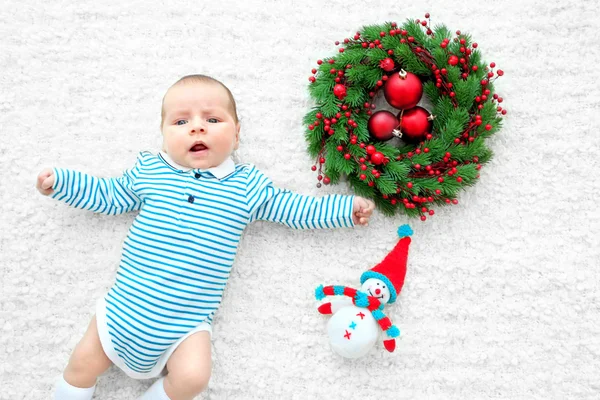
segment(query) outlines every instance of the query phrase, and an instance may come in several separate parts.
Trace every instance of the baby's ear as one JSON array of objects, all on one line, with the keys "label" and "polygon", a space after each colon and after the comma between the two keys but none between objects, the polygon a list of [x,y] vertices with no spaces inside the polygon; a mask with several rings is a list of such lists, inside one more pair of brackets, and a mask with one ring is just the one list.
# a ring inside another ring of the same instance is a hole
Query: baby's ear
[{"label": "baby's ear", "polygon": [[241,127],[239,121],[236,125],[235,145],[234,148],[236,151],[239,147],[239,143],[240,129]]}]

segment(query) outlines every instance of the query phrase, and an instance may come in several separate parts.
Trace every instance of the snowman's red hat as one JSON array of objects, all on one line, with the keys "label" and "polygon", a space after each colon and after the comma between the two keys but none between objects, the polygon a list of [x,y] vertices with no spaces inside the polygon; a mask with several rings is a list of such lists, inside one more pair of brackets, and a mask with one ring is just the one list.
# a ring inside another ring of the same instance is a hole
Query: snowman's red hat
[{"label": "snowman's red hat", "polygon": [[388,303],[393,303],[396,299],[402,288],[406,273],[408,250],[411,240],[410,236],[413,232],[409,225],[405,224],[398,228],[398,235],[401,238],[394,248],[385,258],[382,262],[378,264],[370,270],[363,273],[360,279],[362,285],[367,279],[372,278],[378,279],[382,281],[388,286],[391,295]]}]

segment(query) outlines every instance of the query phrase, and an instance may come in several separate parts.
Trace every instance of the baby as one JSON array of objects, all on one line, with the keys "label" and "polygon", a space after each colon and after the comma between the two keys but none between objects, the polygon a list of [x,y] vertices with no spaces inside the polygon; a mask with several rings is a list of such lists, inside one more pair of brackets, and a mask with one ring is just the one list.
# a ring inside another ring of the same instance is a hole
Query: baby
[{"label": "baby", "polygon": [[252,164],[235,164],[230,155],[238,148],[240,127],[234,98],[227,87],[213,78],[202,75],[190,75],[182,78],[169,88],[163,99],[161,125],[163,148],[157,155],[141,151],[134,166],[118,178],[99,178],[68,169],[55,168],[43,170],[38,176],[36,187],[41,193],[63,201],[72,206],[106,214],[116,214],[139,210],[123,244],[122,255],[115,282],[106,295],[97,301],[96,312],[80,342],[76,346],[55,391],[55,400],[92,399],[97,378],[113,363],[134,379],[159,378],[140,399],[180,400],[191,399],[206,388],[211,374],[211,323],[221,301],[243,229],[255,219],[278,222],[297,229],[334,228],[367,225],[374,208],[374,202],[357,196],[332,195],[316,198],[277,188]]}]

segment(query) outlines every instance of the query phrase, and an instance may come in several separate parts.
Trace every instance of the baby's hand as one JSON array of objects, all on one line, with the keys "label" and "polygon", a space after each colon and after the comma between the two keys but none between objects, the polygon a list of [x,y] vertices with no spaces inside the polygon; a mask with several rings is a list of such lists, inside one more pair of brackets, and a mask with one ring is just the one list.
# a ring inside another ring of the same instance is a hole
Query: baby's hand
[{"label": "baby's hand", "polygon": [[37,180],[36,187],[40,193],[47,196],[53,193],[52,187],[55,181],[55,176],[52,169],[45,169],[38,174]]},{"label": "baby's hand", "polygon": [[367,226],[370,217],[372,213],[375,208],[374,202],[358,196],[355,196],[353,204],[353,214],[352,218],[355,225],[362,225]]}]

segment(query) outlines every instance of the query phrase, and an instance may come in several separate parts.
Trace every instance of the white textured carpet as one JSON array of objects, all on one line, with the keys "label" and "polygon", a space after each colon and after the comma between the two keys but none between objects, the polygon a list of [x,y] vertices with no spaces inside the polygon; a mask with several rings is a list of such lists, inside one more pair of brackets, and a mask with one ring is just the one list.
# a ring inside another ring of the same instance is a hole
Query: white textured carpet
[{"label": "white textured carpet", "polygon": [[[398,302],[386,309],[403,333],[395,354],[386,353],[380,342],[372,353],[360,361],[345,361],[329,351],[325,328],[326,318],[317,313],[313,289],[321,283],[357,285],[360,274],[380,261],[395,244],[395,228],[408,220],[375,215],[369,228],[329,231],[297,231],[265,222],[247,228],[214,329],[214,369],[209,389],[200,399],[486,399],[596,399],[600,397],[599,214],[597,208],[599,159],[600,93],[598,83],[600,7],[595,1],[400,2],[396,1],[278,1],[156,2],[142,1],[96,2],[4,0],[0,6],[0,159],[2,175],[0,182],[0,399],[50,399],[53,386],[93,314],[95,301],[112,283],[125,233],[134,215],[107,217],[71,208],[36,193],[35,175],[45,166],[71,167],[100,176],[116,176],[133,164],[137,151],[159,149],[160,102],[166,88],[184,74],[207,73],[225,81],[237,98],[242,125],[241,160],[254,162],[278,184],[306,194],[347,193],[345,185],[316,189],[303,137],[302,117],[310,106],[306,88],[309,72],[317,59],[337,52],[334,44],[366,24],[421,17],[429,10],[434,22],[472,33],[488,62],[495,61],[507,74],[495,84],[509,112],[504,129],[490,142],[497,156],[482,170],[480,183],[460,196],[460,205],[441,209],[428,222],[412,221],[414,232],[406,284]],[[99,379],[96,399],[135,399],[152,381],[134,381],[113,367]]]}]

